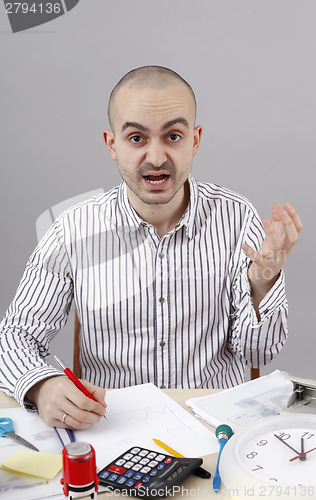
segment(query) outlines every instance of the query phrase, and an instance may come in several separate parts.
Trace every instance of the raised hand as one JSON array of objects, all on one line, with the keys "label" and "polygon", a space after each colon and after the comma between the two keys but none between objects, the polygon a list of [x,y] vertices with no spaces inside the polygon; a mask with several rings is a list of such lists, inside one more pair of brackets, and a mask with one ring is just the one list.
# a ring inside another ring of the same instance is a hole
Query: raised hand
[{"label": "raised hand", "polygon": [[[251,285],[254,305],[259,303],[278,278],[280,271],[293,248],[297,242],[303,226],[301,219],[295,209],[287,202],[282,210],[280,203],[274,203],[272,210],[272,220],[266,218],[263,222],[266,234],[265,238],[257,252],[246,243],[242,244],[242,249],[252,262],[249,268],[248,275]],[[282,233],[282,227],[284,232]]]}]

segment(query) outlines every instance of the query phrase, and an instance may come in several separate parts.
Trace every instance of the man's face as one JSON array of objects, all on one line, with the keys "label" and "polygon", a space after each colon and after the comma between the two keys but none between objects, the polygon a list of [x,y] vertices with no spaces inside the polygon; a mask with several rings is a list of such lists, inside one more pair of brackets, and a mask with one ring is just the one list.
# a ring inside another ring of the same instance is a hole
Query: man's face
[{"label": "man's face", "polygon": [[196,153],[199,145],[201,131],[201,127],[194,127],[195,112],[193,99],[190,93],[182,83],[175,82],[161,89],[131,87],[127,85],[120,89],[114,100],[112,116],[113,132],[105,131],[104,135],[106,143],[113,159],[117,161],[119,170],[128,187],[128,195],[132,205],[135,198],[148,205],[169,203],[182,188],[191,170],[193,157]]}]

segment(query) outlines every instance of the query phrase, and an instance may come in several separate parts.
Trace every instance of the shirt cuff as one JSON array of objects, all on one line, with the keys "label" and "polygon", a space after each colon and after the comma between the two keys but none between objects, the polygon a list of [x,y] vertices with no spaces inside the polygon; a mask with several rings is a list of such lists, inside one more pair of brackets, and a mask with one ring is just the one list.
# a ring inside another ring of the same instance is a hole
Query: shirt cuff
[{"label": "shirt cuff", "polygon": [[47,367],[39,367],[29,371],[20,378],[17,383],[14,392],[14,397],[19,403],[22,406],[27,410],[31,412],[37,412],[37,408],[35,404],[26,398],[26,393],[36,384],[41,381],[51,377],[65,375],[55,368],[51,366],[47,365]]},{"label": "shirt cuff", "polygon": [[259,305],[259,313],[262,321],[271,315],[277,309],[283,304],[287,302],[285,290],[285,274],[282,268],[279,278],[263,298]]}]

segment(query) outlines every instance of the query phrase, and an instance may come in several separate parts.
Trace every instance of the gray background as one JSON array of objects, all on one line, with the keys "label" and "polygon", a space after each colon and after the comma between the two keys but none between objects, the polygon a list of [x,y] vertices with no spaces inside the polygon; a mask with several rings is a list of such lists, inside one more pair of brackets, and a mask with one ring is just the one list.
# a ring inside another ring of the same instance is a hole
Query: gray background
[{"label": "gray background", "polygon": [[[261,370],[266,373],[278,368],[300,376],[316,378],[314,313],[315,309],[315,191],[316,75],[315,64],[316,32],[315,28],[316,4],[315,0],[160,0],[155,2],[148,0],[82,0],[72,11],[49,23],[25,32],[12,34],[3,4],[0,5],[1,117],[1,170],[0,197],[1,263],[0,312],[2,316],[13,297],[28,257],[36,244],[35,221],[44,210],[63,200],[98,187],[109,189],[121,181],[116,166],[107,152],[102,139],[102,130],[107,127],[106,106],[109,92],[122,75],[132,68],[147,64],[158,64],[173,68],[189,81],[196,93],[198,101],[198,120],[204,127],[201,148],[194,160],[193,173],[197,179],[221,184],[247,196],[257,208],[262,219],[269,216],[273,202],[291,201],[305,222],[299,243],[286,265],[287,291],[290,308],[288,342],[276,361]],[[73,326],[71,320],[53,345],[52,350],[71,364]]]}]

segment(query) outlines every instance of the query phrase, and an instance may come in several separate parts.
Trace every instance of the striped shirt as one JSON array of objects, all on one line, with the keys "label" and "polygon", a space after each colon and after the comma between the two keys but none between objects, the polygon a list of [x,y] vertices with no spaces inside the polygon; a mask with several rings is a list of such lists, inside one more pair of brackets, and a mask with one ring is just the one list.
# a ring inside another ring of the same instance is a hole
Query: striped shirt
[{"label": "striped shirt", "polygon": [[129,202],[124,181],[107,193],[100,194],[71,208],[58,217],[39,244],[30,258],[16,294],[0,326],[0,387],[23,405],[26,392],[38,381],[61,373],[45,362],[51,339],[65,325],[73,298],[81,325],[80,340],[80,361],[83,378],[99,386],[115,388],[151,382],[159,387],[178,388],[228,388],[243,382],[245,365],[257,366],[268,363],[280,350],[287,336],[287,307],[283,273],[261,302],[259,308],[261,318],[259,323],[252,304],[247,273],[249,261],[240,246],[245,242],[257,250],[264,237],[263,226],[255,209],[245,198],[217,185],[198,182],[189,175],[190,201],[183,217],[172,231],[160,238],[154,227],[139,218]]}]

